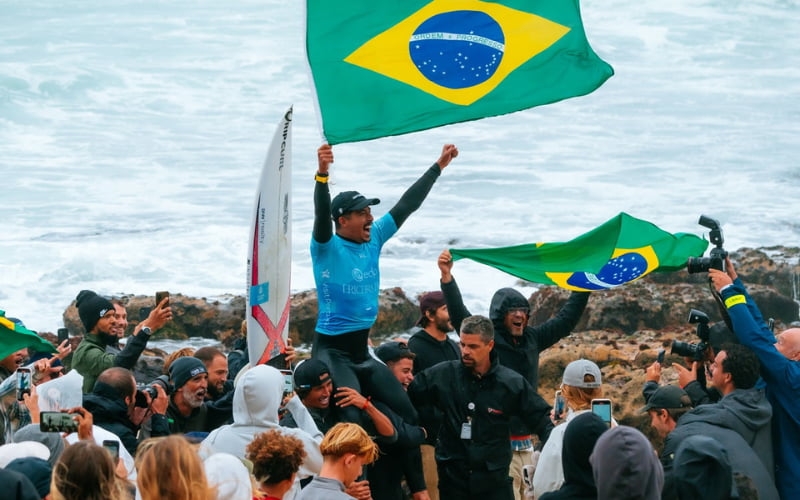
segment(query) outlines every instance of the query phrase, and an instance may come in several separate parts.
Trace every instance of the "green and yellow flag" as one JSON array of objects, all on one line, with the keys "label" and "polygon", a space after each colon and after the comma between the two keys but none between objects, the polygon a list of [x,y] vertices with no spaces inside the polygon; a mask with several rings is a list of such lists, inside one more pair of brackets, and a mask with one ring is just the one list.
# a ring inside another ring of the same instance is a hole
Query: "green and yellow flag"
[{"label": "green and yellow flag", "polygon": [[331,144],[360,141],[422,130],[448,124],[499,115],[590,93],[613,75],[613,69],[593,52],[587,41],[581,21],[578,0],[501,0],[497,1],[465,0],[307,0],[306,49],[326,140]]},{"label": "green and yellow flag", "polygon": [[566,243],[541,243],[489,249],[450,249],[453,259],[467,258],[498,269],[531,282],[554,285],[571,290],[582,291],[595,291],[615,287],[638,279],[652,272],[670,272],[679,270],[686,266],[688,258],[702,256],[708,245],[707,241],[693,234],[665,232],[653,224],[633,217],[625,213],[620,214],[598,227]]},{"label": "green and yellow flag", "polygon": [[25,348],[32,347],[38,352],[49,352],[56,353],[57,351],[51,343],[40,337],[34,332],[28,329],[20,323],[15,322],[5,316],[5,311],[0,310],[0,360],[19,350]]}]

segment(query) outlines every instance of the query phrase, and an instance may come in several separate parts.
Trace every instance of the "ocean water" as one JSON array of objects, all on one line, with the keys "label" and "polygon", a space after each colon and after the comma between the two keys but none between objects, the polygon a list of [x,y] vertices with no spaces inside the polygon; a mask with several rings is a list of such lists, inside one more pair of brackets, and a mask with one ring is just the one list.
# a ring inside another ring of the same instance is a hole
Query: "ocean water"
[{"label": "ocean water", "polygon": [[[271,135],[284,110],[294,105],[292,288],[298,290],[314,288],[309,255],[315,151],[321,141],[303,50],[303,2],[282,0],[100,1],[0,0],[0,169],[3,185],[0,207],[0,307],[38,331],[60,328],[62,311],[82,288],[105,294],[153,294],[156,289],[203,297],[244,293],[248,229],[256,183]],[[570,239],[624,211],[672,231],[705,232],[696,222],[702,212],[722,221],[728,248],[799,243],[800,127],[800,2],[793,0],[675,0],[671,2],[584,0],[581,13],[593,49],[613,66],[617,74],[593,94],[513,114],[386,139],[336,146],[331,190],[355,189],[384,200],[374,211],[381,215],[437,157],[444,142],[456,143],[461,153],[445,171],[421,209],[411,217],[385,249],[382,261],[382,286],[403,286],[412,295],[438,287],[437,255],[446,247],[485,247]],[[485,313],[492,291],[517,279],[465,260],[453,268],[471,310]]]}]

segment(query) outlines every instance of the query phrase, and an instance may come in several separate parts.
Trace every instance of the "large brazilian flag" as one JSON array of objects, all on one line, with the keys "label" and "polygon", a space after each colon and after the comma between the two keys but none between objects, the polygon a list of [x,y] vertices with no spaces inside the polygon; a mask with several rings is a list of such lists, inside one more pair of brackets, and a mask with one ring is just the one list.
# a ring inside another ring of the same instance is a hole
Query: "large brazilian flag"
[{"label": "large brazilian flag", "polygon": [[679,270],[686,266],[688,258],[702,256],[708,245],[707,241],[693,234],[681,233],[671,234],[646,221],[635,218],[625,213],[621,213],[602,225],[568,242],[527,244],[517,246],[486,249],[450,249],[453,259],[467,258],[498,269],[531,282],[554,285],[571,290],[582,291],[594,291],[611,288],[636,280],[652,272],[670,272]]},{"label": "large brazilian flag", "polygon": [[330,144],[359,141],[422,130],[448,124],[504,114],[592,92],[613,74],[613,69],[593,52],[587,41],[581,21],[578,0],[502,0],[493,2],[477,0],[307,0],[307,52],[325,137]]}]

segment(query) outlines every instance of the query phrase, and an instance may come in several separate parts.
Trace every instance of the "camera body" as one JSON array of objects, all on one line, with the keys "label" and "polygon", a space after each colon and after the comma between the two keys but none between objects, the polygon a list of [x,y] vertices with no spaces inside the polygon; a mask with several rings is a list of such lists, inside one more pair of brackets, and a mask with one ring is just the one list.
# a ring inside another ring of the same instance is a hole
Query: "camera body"
[{"label": "camera body", "polygon": [[690,274],[706,272],[710,269],[716,269],[725,272],[725,263],[728,253],[723,247],[724,239],[719,221],[701,214],[698,224],[710,229],[709,238],[711,242],[715,247],[711,249],[708,257],[689,257],[687,264],[687,270]]},{"label": "camera body", "polygon": [[707,314],[701,311],[695,309],[691,309],[689,314],[688,321],[691,324],[697,324],[696,333],[701,342],[691,343],[679,341],[673,341],[671,345],[671,353],[690,358],[694,361],[701,361],[705,360],[705,354],[709,346],[710,331],[709,328],[709,318]]},{"label": "camera body", "polygon": [[172,386],[167,375],[161,375],[148,384],[139,384],[137,387],[136,401],[135,405],[139,407],[147,407],[147,400],[144,396],[145,393],[150,395],[151,402],[154,399],[159,395],[154,385],[160,385],[164,390],[168,398],[172,393]]}]

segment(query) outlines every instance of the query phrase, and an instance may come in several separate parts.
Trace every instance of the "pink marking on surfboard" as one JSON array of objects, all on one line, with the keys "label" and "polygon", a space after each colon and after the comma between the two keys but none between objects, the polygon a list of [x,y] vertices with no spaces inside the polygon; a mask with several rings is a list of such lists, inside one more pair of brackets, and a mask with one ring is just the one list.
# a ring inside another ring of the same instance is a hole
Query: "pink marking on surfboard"
[{"label": "pink marking on surfboard", "polygon": [[271,359],[271,353],[273,349],[278,341],[283,345],[282,336],[282,332],[288,321],[290,310],[290,298],[287,298],[279,321],[277,325],[273,324],[269,319],[266,314],[260,306],[254,306],[252,313],[254,318],[265,332],[269,340],[268,344],[265,349],[263,354],[256,364],[260,364],[265,363]]}]

